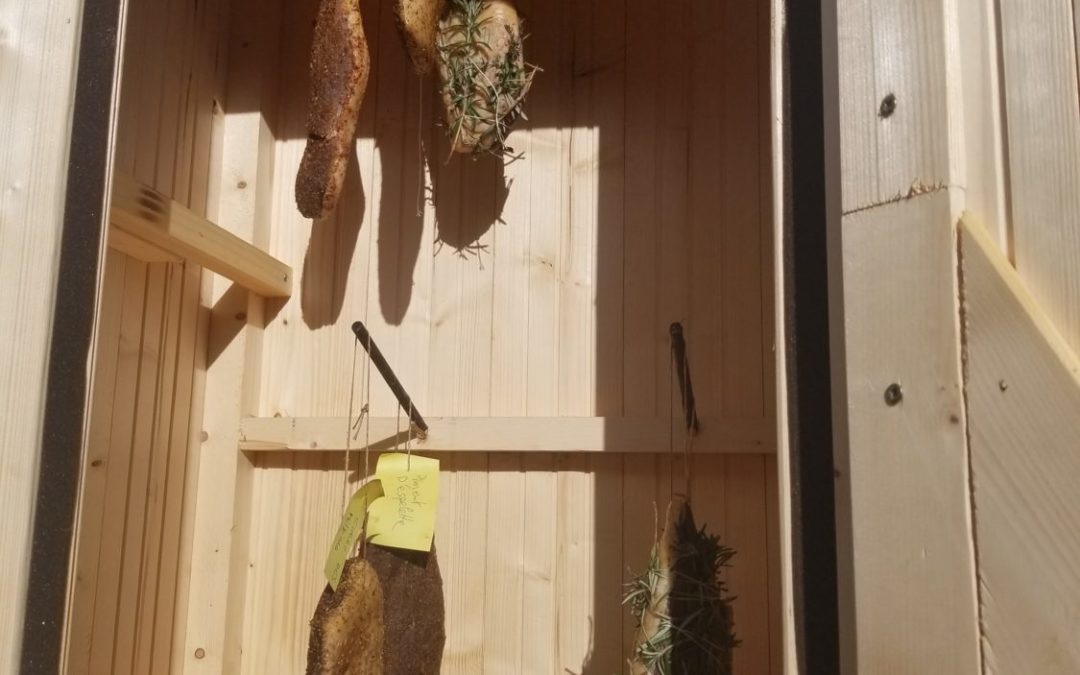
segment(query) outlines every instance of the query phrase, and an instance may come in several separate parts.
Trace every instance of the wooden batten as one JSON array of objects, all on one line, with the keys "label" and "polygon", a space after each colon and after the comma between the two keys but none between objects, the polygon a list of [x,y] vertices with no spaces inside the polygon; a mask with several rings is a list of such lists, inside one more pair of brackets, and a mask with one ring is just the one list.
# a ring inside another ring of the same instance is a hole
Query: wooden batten
[{"label": "wooden batten", "polygon": [[[358,439],[371,438],[371,450],[385,450],[405,446],[407,440],[413,450],[431,452],[526,452],[651,453],[682,452],[686,434],[669,420],[660,418],[545,417],[507,417],[503,418],[463,417],[428,418],[430,428],[425,438],[407,430],[406,418],[373,418],[363,422],[370,430],[350,425],[348,418],[247,418],[241,421],[240,451],[319,451],[357,448]],[[701,420],[702,431],[693,440],[692,451],[696,454],[731,453],[773,453],[775,449],[764,420],[724,420],[717,418]]]},{"label": "wooden batten", "polygon": [[187,260],[211,270],[264,297],[289,297],[292,289],[292,270],[288,265],[272,257],[260,249],[125,173],[117,172],[114,177],[112,204],[110,214],[110,245],[131,256],[146,262],[159,262]]},{"label": "wooden batten", "polygon": [[1035,301],[1018,274],[981,225],[966,215],[959,228],[965,326],[966,390],[972,471],[972,495],[979,552],[978,565],[981,615],[987,672],[1067,674],[1080,671],[1080,646],[1075,639],[1076,620],[1047,610],[1067,599],[1080,596],[1080,581],[1075,573],[1075,561],[1080,554],[1080,538],[1071,516],[1080,510],[1080,494],[1075,487],[1080,468],[1077,441],[1080,436],[1080,361],[1042,308]]}]

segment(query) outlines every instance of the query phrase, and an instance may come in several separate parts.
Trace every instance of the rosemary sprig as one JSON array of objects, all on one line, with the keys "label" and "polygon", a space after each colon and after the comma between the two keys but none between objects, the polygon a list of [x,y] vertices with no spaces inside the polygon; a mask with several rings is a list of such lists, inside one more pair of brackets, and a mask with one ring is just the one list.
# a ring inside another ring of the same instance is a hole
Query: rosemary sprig
[{"label": "rosemary sprig", "polygon": [[524,117],[523,102],[538,68],[523,61],[522,40],[515,27],[505,26],[507,46],[503,53],[497,53],[485,38],[490,17],[481,18],[488,4],[488,0],[451,0],[447,16],[441,24],[436,46],[441,66],[443,94],[448,106],[448,133],[454,146],[465,140],[481,151],[514,159],[519,157],[506,143],[512,124],[520,117]]}]

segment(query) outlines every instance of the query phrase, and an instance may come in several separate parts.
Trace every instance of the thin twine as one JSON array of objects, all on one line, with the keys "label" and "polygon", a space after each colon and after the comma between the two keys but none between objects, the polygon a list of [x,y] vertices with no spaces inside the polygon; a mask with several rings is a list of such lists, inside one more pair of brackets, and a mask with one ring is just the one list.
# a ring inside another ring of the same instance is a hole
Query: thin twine
[{"label": "thin twine", "polygon": [[349,402],[345,446],[344,479],[343,483],[342,506],[342,512],[346,507],[348,502],[349,496],[348,492],[352,433],[355,391],[357,350],[358,346],[355,339],[353,345],[352,365],[350,373]]},{"label": "thin twine", "polygon": [[[371,336],[369,331],[367,338],[367,366],[365,370],[365,413],[370,414],[370,399],[371,351]],[[365,481],[370,475],[370,417],[368,423],[365,427],[364,460],[364,471]]]},{"label": "thin twine", "polygon": [[672,340],[671,347],[672,367],[669,377],[669,451],[668,455],[669,461],[669,497],[674,494],[673,484],[674,468],[675,464],[674,443],[674,420],[675,416],[674,395],[674,391],[676,387],[676,377],[674,368],[675,360],[675,355],[674,340]]},{"label": "thin twine", "polygon": [[407,420],[408,427],[406,441],[407,465],[407,471],[411,471],[411,445],[413,426],[412,420],[413,410],[413,404],[410,397],[408,412],[408,422]]},{"label": "thin twine", "polygon": [[[690,472],[691,452],[695,429],[697,425],[697,413],[696,406],[692,408],[688,407],[689,416],[683,450],[684,478],[684,485],[686,500],[690,502]],[[690,375],[689,360],[687,355],[688,349],[684,341],[682,371],[684,375],[683,380],[683,402],[689,402]]]},{"label": "thin twine", "polygon": [[423,76],[418,74],[417,76],[419,95],[417,136],[418,166],[418,180],[416,206],[416,213],[417,217],[423,217],[423,208],[425,181],[423,150],[423,107],[424,81]]},{"label": "thin twine", "polygon": [[[364,427],[365,431],[364,452],[364,482],[368,481],[370,474],[370,430],[371,426],[370,421],[370,380],[372,360],[371,357],[371,336],[369,331],[367,338],[367,355],[365,371],[365,402],[363,414],[368,416],[368,422]],[[362,557],[366,554],[367,536],[365,523],[365,529],[363,534],[360,538],[360,553]]]}]

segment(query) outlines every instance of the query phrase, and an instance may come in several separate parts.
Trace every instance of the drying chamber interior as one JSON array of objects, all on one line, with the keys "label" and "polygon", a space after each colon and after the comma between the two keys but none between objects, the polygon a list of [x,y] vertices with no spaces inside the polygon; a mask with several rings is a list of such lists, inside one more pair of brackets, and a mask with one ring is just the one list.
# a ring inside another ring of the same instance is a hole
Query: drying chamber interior
[{"label": "drying chamber interior", "polygon": [[[323,564],[346,501],[384,450],[400,444],[442,462],[435,540],[444,582],[447,632],[444,673],[566,672],[603,675],[624,671],[635,628],[622,599],[626,581],[646,566],[660,514],[673,493],[689,491],[696,517],[737,552],[724,576],[735,599],[736,673],[780,672],[780,595],[773,366],[771,137],[769,89],[769,5],[765,2],[517,1],[526,26],[525,57],[540,68],[509,142],[519,159],[451,154],[434,79],[413,74],[388,0],[361,3],[372,68],[341,201],[332,216],[312,222],[297,213],[293,189],[307,134],[308,60],[317,1],[129,0],[116,139],[116,167],[292,265],[292,297],[266,300],[182,260],[140,260],[110,247],[102,290],[90,430],[81,501],[67,658],[69,672],[303,672],[311,618],[324,584]],[[350,428],[361,411],[382,422],[405,416],[349,329],[361,319],[433,429],[464,417],[508,440],[508,450],[426,452],[421,441],[376,439]],[[680,396],[673,378],[669,325],[683,324],[701,432],[686,451]],[[562,430],[582,428],[599,429],[591,453],[565,448]],[[645,450],[625,439],[639,429],[656,443]],[[514,418],[544,418],[544,426],[515,424]]]}]

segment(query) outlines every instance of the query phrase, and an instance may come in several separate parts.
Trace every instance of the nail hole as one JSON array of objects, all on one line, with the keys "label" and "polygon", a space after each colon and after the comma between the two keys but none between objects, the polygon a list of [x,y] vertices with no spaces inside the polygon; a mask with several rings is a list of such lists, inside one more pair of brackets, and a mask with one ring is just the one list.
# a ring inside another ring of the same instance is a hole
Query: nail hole
[{"label": "nail hole", "polygon": [[884,394],[884,398],[887,405],[894,406],[900,403],[903,398],[903,393],[901,385],[898,383],[893,383],[887,387]]},{"label": "nail hole", "polygon": [[1000,391],[1005,392],[1008,388],[1008,384],[1004,379],[1000,380],[998,384]]}]

